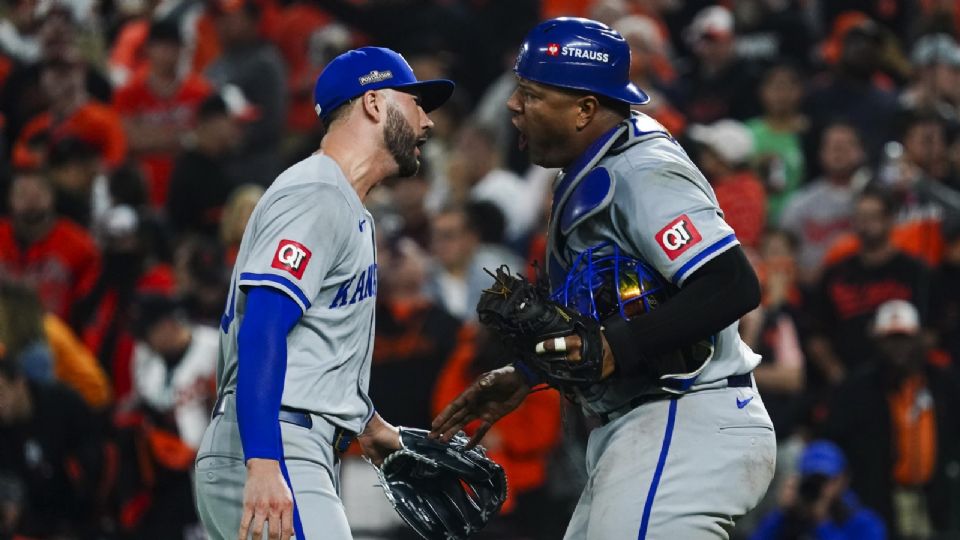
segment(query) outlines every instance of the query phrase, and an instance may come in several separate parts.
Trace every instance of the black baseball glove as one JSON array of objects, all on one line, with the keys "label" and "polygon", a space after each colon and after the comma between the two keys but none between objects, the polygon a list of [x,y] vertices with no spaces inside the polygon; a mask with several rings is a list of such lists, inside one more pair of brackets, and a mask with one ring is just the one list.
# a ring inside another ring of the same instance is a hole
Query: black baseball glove
[{"label": "black baseball glove", "polygon": [[[494,285],[482,292],[477,308],[480,322],[512,348],[517,357],[542,380],[551,386],[562,389],[582,385],[591,385],[601,380],[603,365],[603,348],[600,322],[551,300],[546,280],[541,277],[534,283],[519,275],[512,274],[506,266],[502,266],[494,273],[487,271],[495,280]],[[573,334],[579,335],[582,343],[580,361],[568,361],[563,353],[536,354],[536,345],[542,341]]]},{"label": "black baseball glove", "polygon": [[378,477],[387,497],[405,522],[427,540],[457,540],[466,539],[479,530],[498,512],[506,499],[507,483],[502,467],[487,457],[483,448],[478,446],[466,451],[464,447],[469,440],[461,432],[447,444],[428,438],[425,430],[400,427],[402,448],[389,455],[378,469]]}]

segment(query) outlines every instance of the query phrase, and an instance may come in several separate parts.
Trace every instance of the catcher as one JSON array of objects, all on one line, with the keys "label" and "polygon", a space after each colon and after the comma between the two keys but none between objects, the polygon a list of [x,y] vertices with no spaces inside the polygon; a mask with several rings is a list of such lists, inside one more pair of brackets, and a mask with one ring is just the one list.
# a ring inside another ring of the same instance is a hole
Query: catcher
[{"label": "catcher", "polygon": [[564,538],[597,540],[645,538],[690,540],[728,538],[736,518],[751,509],[765,493],[775,467],[774,429],[750,374],[760,359],[739,338],[736,321],[760,302],[759,284],[708,183],[670,133],[651,118],[630,110],[649,98],[628,80],[629,48],[620,35],[603,24],[586,19],[562,18],[543,22],[527,35],[516,62],[517,88],[506,102],[532,163],[564,170],[555,182],[547,250],[548,282],[530,283],[501,268],[477,305],[481,321],[515,347],[515,362],[483,375],[435,418],[431,435],[445,440],[475,419],[481,423],[470,444],[475,444],[497,420],[518,406],[534,387],[544,382],[575,401],[602,425],[591,433],[587,450],[588,480]]}]

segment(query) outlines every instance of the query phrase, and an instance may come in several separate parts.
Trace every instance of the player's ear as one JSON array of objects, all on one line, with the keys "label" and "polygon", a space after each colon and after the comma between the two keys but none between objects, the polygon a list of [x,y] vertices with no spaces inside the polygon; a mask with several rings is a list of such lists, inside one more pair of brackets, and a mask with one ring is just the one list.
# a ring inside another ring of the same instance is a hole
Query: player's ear
[{"label": "player's ear", "polygon": [[577,105],[578,111],[576,123],[576,127],[578,131],[583,129],[591,123],[599,110],[600,106],[599,102],[595,96],[587,95],[577,99]]},{"label": "player's ear", "polygon": [[361,106],[365,115],[372,121],[375,123],[379,123],[382,115],[385,110],[385,104],[379,91],[371,90],[364,93],[361,97]]}]

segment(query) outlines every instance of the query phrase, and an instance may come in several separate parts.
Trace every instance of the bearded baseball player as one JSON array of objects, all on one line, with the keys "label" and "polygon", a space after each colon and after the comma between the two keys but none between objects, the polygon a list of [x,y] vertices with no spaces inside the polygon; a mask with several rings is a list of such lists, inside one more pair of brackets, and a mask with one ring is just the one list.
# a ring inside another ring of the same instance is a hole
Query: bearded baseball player
[{"label": "bearded baseball player", "polygon": [[623,37],[605,25],[588,19],[560,18],[541,23],[527,35],[516,62],[517,88],[506,103],[533,164],[563,169],[555,182],[548,238],[546,296],[500,270],[478,306],[480,320],[518,346],[515,363],[483,375],[434,419],[432,435],[445,440],[472,420],[481,422],[471,441],[479,441],[492,423],[515,408],[536,384],[547,383],[575,401],[600,424],[589,436],[586,464],[589,479],[566,531],[566,540],[673,539],[728,539],[736,518],[754,507],[764,494],[774,473],[775,431],[750,373],[760,360],[738,337],[738,319],[760,303],[759,283],[732,229],[724,220],[712,188],[669,132],[654,120],[630,109],[649,100],[643,91],[628,81],[630,54]]},{"label": "bearded baseball player", "polygon": [[401,446],[399,430],[377,416],[367,394],[374,333],[374,301],[377,289],[377,266],[373,219],[363,205],[369,191],[387,177],[411,176],[418,170],[420,149],[433,124],[426,114],[448,99],[455,85],[447,80],[417,81],[406,60],[390,49],[367,47],[337,56],[319,76],[315,90],[316,110],[328,129],[319,151],[283,172],[265,193],[252,214],[243,237],[221,326],[217,402],[213,419],[204,436],[195,465],[197,502],[202,521],[211,539],[283,538],[344,540],[352,537],[339,496],[338,456],[355,436],[366,456],[376,463]]}]

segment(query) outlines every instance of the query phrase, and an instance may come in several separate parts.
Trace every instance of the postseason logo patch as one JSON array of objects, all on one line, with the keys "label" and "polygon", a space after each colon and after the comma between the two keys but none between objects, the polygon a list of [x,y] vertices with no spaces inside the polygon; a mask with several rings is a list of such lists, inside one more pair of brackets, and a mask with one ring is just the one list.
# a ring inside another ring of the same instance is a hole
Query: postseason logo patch
[{"label": "postseason logo patch", "polygon": [[301,279],[311,257],[311,253],[309,249],[297,242],[285,239],[280,241],[270,267],[287,271],[297,279]]},{"label": "postseason logo patch", "polygon": [[390,79],[393,77],[392,71],[388,70],[381,71],[373,70],[364,76],[359,77],[359,84],[362,86]]},{"label": "postseason logo patch", "polygon": [[699,232],[695,227],[690,219],[685,214],[676,218],[656,234],[656,240],[671,261],[676,259],[692,246],[700,242],[702,238]]}]

